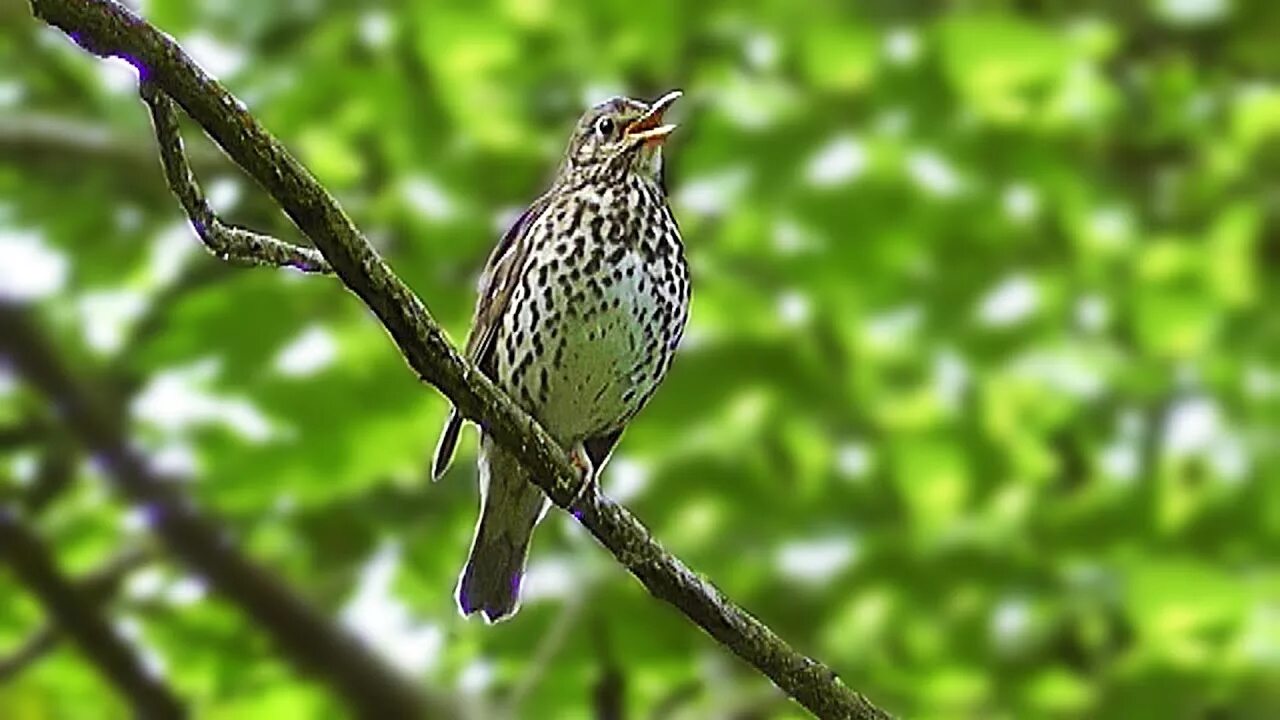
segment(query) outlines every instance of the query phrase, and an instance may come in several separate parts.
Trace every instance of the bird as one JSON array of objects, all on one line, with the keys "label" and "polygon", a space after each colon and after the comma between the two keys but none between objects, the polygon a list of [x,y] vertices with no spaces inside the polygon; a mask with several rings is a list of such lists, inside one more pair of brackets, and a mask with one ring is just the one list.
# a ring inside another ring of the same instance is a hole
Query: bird
[{"label": "bird", "polygon": [[[682,93],[674,89],[651,103],[619,95],[592,106],[578,119],[551,185],[512,224],[493,249],[479,278],[477,302],[464,356],[531,415],[560,443],[581,475],[582,493],[598,491],[598,477],[627,425],[644,406],[665,377],[688,320],[692,287],[681,235],[665,191],[663,145],[677,126],[664,122],[665,114]],[[481,429],[477,459],[481,508],[468,557],[454,596],[463,617],[479,612],[490,625],[516,613],[532,535],[550,502],[515,456]],[[438,480],[449,467],[464,419],[453,406],[441,432],[432,464],[432,477]]]}]

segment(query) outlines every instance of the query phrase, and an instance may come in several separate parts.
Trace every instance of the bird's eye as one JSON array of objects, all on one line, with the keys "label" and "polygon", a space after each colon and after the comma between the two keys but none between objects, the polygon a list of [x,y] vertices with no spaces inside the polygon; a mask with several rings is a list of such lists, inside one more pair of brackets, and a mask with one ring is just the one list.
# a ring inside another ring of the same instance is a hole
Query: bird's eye
[{"label": "bird's eye", "polygon": [[609,138],[613,134],[615,127],[614,121],[609,117],[605,116],[598,119],[595,127],[597,134],[604,138]]}]

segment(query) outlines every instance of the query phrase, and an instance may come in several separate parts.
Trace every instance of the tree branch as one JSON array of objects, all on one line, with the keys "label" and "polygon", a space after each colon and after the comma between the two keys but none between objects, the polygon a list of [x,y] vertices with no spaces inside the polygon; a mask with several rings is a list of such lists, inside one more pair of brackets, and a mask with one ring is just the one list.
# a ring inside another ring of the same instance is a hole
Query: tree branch
[{"label": "tree branch", "polygon": [[[121,582],[132,572],[149,560],[145,553],[136,550],[123,553],[88,576],[76,581],[76,591],[90,604],[96,606],[107,603],[118,591]],[[0,684],[10,679],[57,647],[61,637],[57,623],[50,623],[37,630],[15,651],[0,660]]]},{"label": "tree branch", "polygon": [[58,646],[60,637],[55,624],[50,623],[41,627],[23,642],[17,649],[0,659],[0,686],[21,673],[27,668],[35,664]]},{"label": "tree branch", "polygon": [[25,512],[30,518],[43,510],[66,490],[70,487],[75,478],[77,458],[71,439],[63,437],[61,433],[55,433],[48,440],[35,478],[22,497]]},{"label": "tree branch", "polygon": [[144,511],[150,526],[171,551],[204,578],[223,597],[246,613],[275,641],[297,668],[317,674],[331,685],[360,717],[460,717],[464,715],[451,698],[424,693],[385,664],[379,656],[297,596],[272,573],[254,564],[240,553],[223,528],[178,492],[179,483],[156,473],[143,457],[126,440],[123,408],[103,401],[89,389],[99,384],[79,382],[23,308],[0,301],[0,358],[50,399],[71,431],[81,440],[120,492]]},{"label": "tree branch", "polygon": [[224,223],[214,212],[199,186],[189,165],[180,132],[177,113],[171,100],[150,81],[143,79],[140,83],[140,95],[150,110],[162,164],[168,184],[188,216],[197,234],[208,250],[221,259],[233,262],[280,267],[292,267],[304,272],[329,274],[333,271],[318,251]]},{"label": "tree branch", "polygon": [[595,621],[596,626],[594,636],[598,656],[601,664],[600,675],[593,688],[594,717],[598,720],[625,720],[625,707],[626,679],[617,660],[608,631],[608,626],[597,617]]},{"label": "tree branch", "polygon": [[[125,136],[82,120],[52,115],[28,114],[0,116],[0,156],[6,160],[22,158],[42,159],[46,158],[71,161],[82,167],[86,158],[100,160],[106,165],[116,166],[127,165],[130,171],[149,172],[154,166],[154,149],[149,138],[143,135],[137,137]],[[193,165],[203,171],[230,170],[231,164],[215,150],[196,150],[190,158]]]},{"label": "tree branch", "polygon": [[331,195],[310,174],[219,82],[204,73],[172,39],[114,0],[30,0],[36,17],[62,30],[94,55],[121,57],[136,66],[143,82],[156,84],[182,107],[238,165],[259,182],[324,256],[343,283],[375,313],[417,375],[444,393],[465,417],[478,423],[498,442],[514,452],[554,503],[570,511],[654,596],[671,604],[723,645],[756,668],[807,709],[822,718],[884,718],[889,716],[843,684],[829,667],[796,651],[767,627],[662,548],[635,516],[602,495],[591,493],[571,508],[579,478],[563,451],[539,425],[458,354],[420,300],[385,264]]},{"label": "tree branch", "polygon": [[0,553],[21,580],[40,600],[61,631],[65,632],[91,660],[100,673],[126,696],[140,717],[170,718],[185,717],[184,705],[161,680],[148,672],[133,648],[115,633],[98,611],[97,606],[82,594],[59,570],[42,540],[11,511],[0,507]]},{"label": "tree branch", "polygon": [[7,450],[35,442],[43,438],[47,429],[39,422],[32,418],[0,427],[0,450]]}]

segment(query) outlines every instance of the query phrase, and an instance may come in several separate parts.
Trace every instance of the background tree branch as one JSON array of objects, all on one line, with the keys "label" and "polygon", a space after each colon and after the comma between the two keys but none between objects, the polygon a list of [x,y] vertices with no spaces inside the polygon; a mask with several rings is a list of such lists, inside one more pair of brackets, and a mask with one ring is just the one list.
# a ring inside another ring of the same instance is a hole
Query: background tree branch
[{"label": "background tree branch", "polygon": [[[139,717],[172,718],[186,716],[184,704],[164,682],[146,669],[135,649],[117,635],[101,614],[97,603],[61,573],[43,541],[9,509],[0,508],[0,553],[20,580],[37,596],[60,631],[68,635],[104,677],[126,697]],[[46,643],[36,643],[37,650]]]},{"label": "background tree branch", "polygon": [[[126,577],[149,560],[148,555],[141,550],[125,551],[101,568],[76,582],[76,590],[89,604],[104,605],[117,593],[121,584]],[[56,623],[50,623],[35,631],[19,648],[0,659],[0,684],[5,682],[36,662],[58,646],[62,636]]]},{"label": "background tree branch", "polygon": [[500,443],[515,451],[555,504],[567,509],[656,597],[670,603],[726,647],[759,670],[804,707],[823,718],[882,718],[888,715],[842,683],[830,668],[800,653],[664,549],[631,513],[601,495],[587,497],[572,507],[578,475],[551,437],[470,364],[463,361],[416,295],[389,269],[334,199],[286,149],[222,85],[194,64],[174,41],[113,0],[31,0],[35,16],[62,30],[91,53],[124,58],[138,69],[141,81],[159,86],[222,147],[228,155],[262,185],[325,258],[345,285],[373,310],[416,373],[451,399],[465,418],[478,422]]},{"label": "background tree branch", "polygon": [[[121,137],[118,133],[87,122],[49,114],[10,115],[0,118],[0,156],[14,158],[49,158],[71,163],[83,164],[86,159],[99,159],[105,164],[128,168],[139,173],[150,173],[154,165],[154,149],[145,135]],[[215,149],[192,149],[189,162],[198,170],[211,172],[226,170],[232,166]]]},{"label": "background tree branch", "polygon": [[244,557],[219,522],[197,508],[180,491],[179,483],[158,473],[126,440],[123,406],[95,395],[90,389],[102,383],[85,383],[74,376],[48,338],[39,330],[25,308],[0,302],[0,355],[23,378],[49,398],[74,435],[90,452],[120,492],[144,511],[151,528],[173,553],[209,583],[218,593],[255,621],[276,643],[297,668],[322,677],[360,717],[461,717],[465,715],[452,699],[422,691],[390,667],[367,646],[296,595],[273,574]]}]

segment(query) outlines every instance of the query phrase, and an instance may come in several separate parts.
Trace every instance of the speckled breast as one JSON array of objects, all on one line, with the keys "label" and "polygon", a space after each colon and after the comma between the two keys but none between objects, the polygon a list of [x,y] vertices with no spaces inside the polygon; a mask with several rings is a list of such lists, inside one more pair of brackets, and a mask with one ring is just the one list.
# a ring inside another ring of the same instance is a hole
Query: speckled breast
[{"label": "speckled breast", "polygon": [[562,443],[571,443],[619,428],[642,407],[664,376],[687,319],[689,292],[688,274],[677,227],[659,189],[648,181],[637,177],[629,184],[606,188],[584,187],[560,194],[530,228],[531,251],[498,335],[497,375],[500,383]]}]

